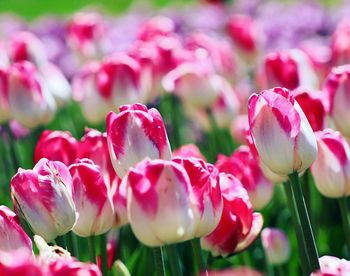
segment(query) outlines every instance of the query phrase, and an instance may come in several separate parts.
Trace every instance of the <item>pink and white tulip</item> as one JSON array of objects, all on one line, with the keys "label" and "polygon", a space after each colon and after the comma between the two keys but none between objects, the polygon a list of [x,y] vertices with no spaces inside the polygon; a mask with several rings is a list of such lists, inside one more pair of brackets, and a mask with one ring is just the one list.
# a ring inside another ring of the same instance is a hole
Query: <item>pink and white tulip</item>
[{"label": "pink and white tulip", "polygon": [[99,167],[94,164],[90,159],[84,158],[86,159],[75,160],[77,161],[68,168],[72,176],[73,185],[72,191],[73,191],[72,195],[78,215],[77,221],[73,228],[73,232],[80,236],[85,237],[99,235],[107,232],[113,226],[114,220],[114,214],[113,205],[109,195],[109,190],[102,173]]},{"label": "pink and white tulip", "polygon": [[44,81],[38,73],[34,65],[26,60],[18,63],[14,63],[9,69],[9,84],[8,99],[12,118],[16,120],[24,126],[30,128],[34,128],[40,125],[48,123],[53,117],[56,107],[55,101]]},{"label": "pink and white tulip", "polygon": [[128,206],[128,218],[132,229],[135,235],[140,241],[148,246],[154,247],[185,241],[193,238],[196,227],[194,219],[193,207],[195,203],[195,199],[191,195],[191,189],[189,177],[185,169],[180,165],[172,161],[156,160],[145,159],[130,170],[127,176],[128,198],[127,202]]},{"label": "pink and white tulip", "polygon": [[224,257],[231,254],[239,252],[245,249],[256,239],[262,228],[263,224],[263,216],[259,213],[254,213],[247,193],[237,178],[229,174],[221,173],[220,176],[220,184],[223,200],[223,212],[219,224],[212,233],[205,237],[201,238],[201,242],[202,248],[210,251],[213,256],[217,256],[220,255]]},{"label": "pink and white tulip", "polygon": [[153,108],[149,109],[145,106],[141,104],[133,104],[120,107],[120,112],[118,115],[113,112],[109,113],[106,119],[107,131],[107,138],[110,155],[114,168],[118,176],[122,178],[126,175],[130,167],[148,157],[152,159],[163,159],[167,160],[171,159],[171,152],[169,143],[163,120],[159,112]]},{"label": "pink and white tulip", "polygon": [[271,201],[274,189],[273,183],[266,178],[263,173],[260,167],[259,161],[254,155],[251,151],[248,146],[241,146],[229,157],[220,154],[217,161],[215,165],[219,170],[220,172],[229,173],[236,177],[242,184],[247,191],[251,202],[254,208],[255,209],[259,210],[263,208]]},{"label": "pink and white tulip", "polygon": [[348,96],[349,87],[350,83],[350,65],[346,65],[338,67],[332,69],[324,83],[324,89],[328,95],[329,99],[329,113],[335,124],[337,129],[345,136],[348,137],[350,136],[350,114],[348,106],[350,104],[350,100]]},{"label": "pink and white tulip", "polygon": [[319,258],[320,268],[320,270],[318,271],[313,272],[310,276],[330,276],[328,275],[337,276],[345,276],[350,274],[350,261],[344,259],[340,259],[336,257],[332,256],[323,256]]},{"label": "pink and white tulip", "polygon": [[77,158],[78,142],[68,131],[57,131],[45,130],[40,136],[35,148],[34,155],[34,162],[36,163],[42,158],[46,158],[52,161],[59,161],[63,163],[68,166],[73,163],[76,158]]},{"label": "pink and white tulip", "polygon": [[72,179],[68,169],[64,164],[58,161],[50,161],[43,157],[35,166],[32,170],[27,170],[19,169],[17,173],[11,180],[11,194],[16,212],[22,216],[27,221],[34,233],[41,236],[47,241],[51,241],[57,237],[65,234],[72,229],[76,221],[76,212],[74,203],[72,197]]},{"label": "pink and white tulip", "polygon": [[336,27],[331,39],[331,59],[332,63],[334,66],[347,64],[350,62],[350,21],[347,19],[343,19],[345,20],[340,21]]},{"label": "pink and white tulip", "polygon": [[186,144],[175,150],[174,149],[173,156],[174,157],[189,158],[193,157],[194,158],[198,158],[202,160],[206,161],[206,159],[200,151],[198,147],[194,144]]},{"label": "pink and white tulip", "polygon": [[294,172],[302,172],[312,164],[316,158],[317,152],[317,144],[316,139],[311,127],[299,105],[287,89],[277,87],[270,90],[263,91],[259,94],[254,94],[249,98],[248,105],[248,115],[251,135],[262,162],[273,172],[282,176],[286,176]]},{"label": "pink and white tulip", "polygon": [[7,252],[20,249],[25,250],[32,253],[32,244],[31,240],[19,224],[19,220],[18,216],[7,207],[1,204],[0,209],[0,251],[5,251]]},{"label": "pink and white tulip", "polygon": [[345,197],[350,195],[350,148],[347,142],[340,133],[327,128],[326,130],[318,132],[316,134],[318,146],[318,152],[317,157],[311,168],[312,173],[315,181],[316,186],[320,192],[322,194],[327,197],[336,198]]},{"label": "pink and white tulip", "polygon": [[295,49],[279,51],[268,54],[265,58],[262,71],[264,82],[263,87],[264,89],[273,87],[278,86],[284,87],[288,89],[293,90],[299,87],[307,89],[317,89],[318,85],[318,79],[309,59],[303,51]]},{"label": "pink and white tulip", "polygon": [[8,83],[8,73],[6,69],[2,68],[0,68],[0,123],[7,122],[10,118],[10,111],[8,95],[9,90]]},{"label": "pink and white tulip", "polygon": [[271,264],[275,265],[279,265],[284,263],[288,261],[290,257],[290,246],[288,238],[286,234],[282,230],[275,228],[264,228],[261,233],[262,244],[268,260]]},{"label": "pink and white tulip", "polygon": [[211,233],[217,226],[221,217],[223,205],[219,180],[219,171],[212,165],[200,159],[194,158],[180,158],[178,157],[173,159],[173,161],[183,166],[188,174],[193,193],[196,200],[196,206],[193,211],[195,220],[197,223],[194,235],[197,237],[205,236]]}]

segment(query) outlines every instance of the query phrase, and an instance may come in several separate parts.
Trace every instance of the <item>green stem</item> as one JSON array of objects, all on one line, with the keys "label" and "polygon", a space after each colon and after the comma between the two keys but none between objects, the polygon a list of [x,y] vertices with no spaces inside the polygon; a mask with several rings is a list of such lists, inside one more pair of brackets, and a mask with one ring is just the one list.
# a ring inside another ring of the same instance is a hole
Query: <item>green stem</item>
[{"label": "green stem", "polygon": [[17,170],[20,166],[18,155],[15,143],[15,139],[11,130],[8,124],[5,124],[3,125],[7,135],[10,152],[12,162],[16,172]]},{"label": "green stem", "polygon": [[303,195],[301,186],[299,181],[299,177],[297,172],[295,172],[291,174],[290,173],[289,177],[291,184],[296,205],[298,214],[300,219],[300,223],[308,256],[310,261],[310,266],[308,271],[308,275],[309,274],[316,270],[320,269],[319,260],[317,249],[314,238],[312,229],[307,210]]},{"label": "green stem", "polygon": [[296,204],[295,204],[293,191],[290,182],[286,182],[283,184],[286,196],[288,207],[290,211],[292,222],[294,226],[298,245],[299,256],[300,258],[301,266],[303,273],[303,275],[308,275],[308,271],[310,266],[309,263],[309,257],[308,257],[304,241],[302,234],[302,230],[300,226],[300,221],[298,213],[296,208]]},{"label": "green stem", "polygon": [[206,265],[203,256],[201,247],[199,238],[196,238],[191,240],[192,247],[194,255],[194,257],[198,266],[198,271],[197,269],[198,274],[199,274],[204,271],[206,271]]},{"label": "green stem", "polygon": [[73,232],[71,230],[66,236],[67,243],[67,247],[72,256],[75,256],[78,260],[79,258],[78,247],[76,237],[75,237]]},{"label": "green stem", "polygon": [[157,248],[152,248],[156,273],[157,276],[165,276],[165,270],[163,254],[162,249],[161,247],[155,247]]},{"label": "green stem", "polygon": [[64,236],[58,236],[55,240],[56,244],[61,247],[65,249],[66,249],[66,244],[64,238]]},{"label": "green stem", "polygon": [[102,275],[107,275],[108,271],[107,251],[107,241],[106,234],[102,234],[100,237],[100,244],[101,262],[101,267]]},{"label": "green stem", "polygon": [[87,238],[88,240],[88,244],[90,257],[90,261],[93,263],[96,263],[96,257],[95,240],[95,236],[91,236]]},{"label": "green stem", "polygon": [[182,275],[180,260],[178,253],[177,248],[175,244],[174,244],[166,247],[166,248],[168,259],[170,263],[171,274],[174,276],[178,276]]},{"label": "green stem", "polygon": [[172,134],[174,143],[173,147],[176,148],[180,147],[182,144],[182,142],[180,130],[181,125],[179,120],[180,118],[181,110],[180,107],[180,102],[178,98],[173,95],[169,95],[169,97],[171,108],[171,116]]},{"label": "green stem", "polygon": [[341,213],[342,218],[342,222],[344,231],[344,234],[348,251],[349,254],[350,252],[350,229],[348,213],[349,211],[346,197],[341,197],[343,198],[339,198],[338,201]]}]

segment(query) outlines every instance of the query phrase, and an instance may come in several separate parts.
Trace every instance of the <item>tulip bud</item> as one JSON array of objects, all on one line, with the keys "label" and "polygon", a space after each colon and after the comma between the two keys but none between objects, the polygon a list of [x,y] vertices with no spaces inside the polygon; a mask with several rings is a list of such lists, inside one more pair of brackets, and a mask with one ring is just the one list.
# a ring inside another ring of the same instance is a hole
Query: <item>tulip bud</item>
[{"label": "tulip bud", "polygon": [[290,247],[288,239],[286,235],[282,230],[275,228],[266,228],[261,231],[261,236],[263,247],[269,262],[274,265],[279,265],[284,263],[288,261],[290,256]]},{"label": "tulip bud", "polygon": [[50,161],[43,157],[35,166],[32,170],[27,170],[19,169],[17,173],[11,180],[11,194],[16,212],[25,218],[28,223],[35,234],[42,236],[47,241],[51,241],[57,237],[65,234],[70,231],[75,223],[76,219],[75,207],[72,198],[72,179],[67,167],[62,163],[58,161]]},{"label": "tulip bud", "polygon": [[271,53],[266,56],[264,63],[263,74],[265,78],[266,83],[264,84],[264,88],[269,88],[279,86],[292,90],[298,87],[309,89],[316,89],[318,84],[317,77],[308,58],[305,53],[300,50],[293,49],[291,50],[287,50]]},{"label": "tulip bud", "polygon": [[57,131],[45,130],[41,135],[36,145],[34,153],[34,162],[36,163],[42,158],[46,158],[52,161],[59,161],[63,163],[68,166],[73,163],[76,158],[77,158],[78,142],[68,131]]},{"label": "tulip bud", "polygon": [[181,98],[186,104],[197,107],[210,107],[215,101],[219,94],[220,85],[222,84],[221,77],[213,73],[211,66],[202,62],[191,63],[183,63],[178,66],[167,74],[163,79],[162,83],[165,90],[171,92],[173,92]]},{"label": "tulip bud", "polygon": [[103,174],[105,181],[111,188],[118,180],[111,161],[110,158],[107,141],[107,134],[99,132],[98,130],[86,128],[84,136],[80,140],[78,149],[77,156],[80,159],[84,158],[88,158],[92,160],[95,164],[99,166],[101,171]]},{"label": "tulip bud", "polygon": [[136,60],[125,54],[119,54],[110,58],[109,58],[102,62],[96,74],[96,81],[99,92],[104,98],[111,99],[113,106],[117,107],[128,104],[131,104],[139,101],[140,97],[140,89],[139,85],[140,71],[140,67]]},{"label": "tulip bud", "polygon": [[27,252],[32,252],[32,243],[29,237],[21,227],[19,223],[19,220],[15,213],[11,211],[7,206],[1,205],[0,208],[0,251],[9,251],[21,249],[29,251]]},{"label": "tulip bud", "polygon": [[259,161],[253,154],[247,146],[241,146],[229,157],[220,154],[217,161],[215,165],[219,170],[221,172],[229,173],[236,177],[242,184],[247,191],[254,208],[258,210],[263,208],[269,203],[271,199],[273,194],[274,188],[273,184],[265,177],[259,165]]},{"label": "tulip bud", "polygon": [[130,167],[141,161],[147,157],[154,159],[158,158],[167,160],[171,159],[171,152],[169,143],[163,120],[159,112],[153,108],[148,110],[146,106],[139,104],[133,104],[120,107],[120,112],[118,115],[113,112],[109,113],[106,119],[107,131],[107,138],[110,155],[114,168],[118,176],[122,178],[126,175]]},{"label": "tulip bud", "polygon": [[293,92],[296,101],[297,101],[304,113],[313,130],[313,131],[317,131],[325,129],[328,101],[327,94],[322,92],[318,92],[302,89]]},{"label": "tulip bud", "polygon": [[227,31],[229,36],[233,41],[240,51],[247,55],[247,54],[251,55],[255,55],[258,49],[262,39],[261,34],[262,33],[259,29],[257,24],[252,18],[246,15],[233,15],[227,25]]},{"label": "tulip bud", "polygon": [[348,64],[350,61],[350,20],[346,19],[338,23],[332,36],[331,41],[331,47],[332,53],[331,58],[333,66],[334,65],[341,65]]},{"label": "tulip bud", "polygon": [[109,197],[107,184],[105,182],[101,170],[91,160],[86,158],[87,159],[75,160],[77,161],[68,168],[72,176],[73,182],[73,198],[78,215],[77,221],[73,229],[73,232],[80,236],[85,237],[99,235],[105,233],[110,230],[114,222],[114,214],[112,201]]},{"label": "tulip bud", "polygon": [[337,67],[332,70],[325,81],[324,90],[328,93],[329,101],[329,111],[330,115],[334,122],[337,128],[344,136],[349,137],[350,135],[350,114],[348,106],[350,102],[348,95],[348,89],[350,82],[350,65],[345,65],[343,66]]},{"label": "tulip bud", "polygon": [[145,159],[145,160],[137,164],[135,168],[131,168],[127,176],[128,196],[128,218],[132,229],[136,237],[143,243],[152,247],[175,243],[184,241],[194,238],[195,224],[193,211],[194,199],[191,192],[190,180],[184,168],[180,165],[172,161],[156,160]]},{"label": "tulip bud", "polygon": [[317,158],[311,167],[311,171],[315,181],[316,186],[323,196],[334,198],[345,197],[350,195],[350,147],[346,141],[339,132],[334,131],[330,129],[325,130],[316,133],[318,148]]},{"label": "tulip bud", "polygon": [[312,272],[310,276],[326,276],[330,275],[339,276],[345,276],[350,274],[350,261],[344,259],[340,259],[336,257],[332,256],[323,256],[319,258],[320,267],[319,271]]},{"label": "tulip bud", "polygon": [[14,62],[29,61],[33,63],[37,66],[39,66],[47,62],[48,60],[45,47],[42,41],[32,33],[23,31],[22,32],[18,32],[13,35],[10,41],[9,50],[10,59]]},{"label": "tulip bud", "polygon": [[212,233],[205,237],[201,238],[201,242],[202,248],[210,251],[214,257],[220,255],[224,257],[230,254],[236,253],[241,251],[248,247],[257,237],[261,230],[263,223],[263,219],[261,213],[253,213],[252,207],[247,193],[238,179],[229,174],[221,173],[220,176],[220,184],[223,200],[223,212],[219,224]]},{"label": "tulip bud", "polygon": [[190,157],[201,159],[205,161],[206,161],[205,157],[202,154],[197,146],[193,144],[186,144],[175,150],[174,149],[173,155],[174,159],[175,157],[188,158],[192,158]]},{"label": "tulip bud", "polygon": [[243,266],[234,268],[229,268],[222,270],[209,270],[205,272],[203,272],[198,276],[263,276],[263,274],[262,273],[247,266]]},{"label": "tulip bud", "polygon": [[194,213],[195,221],[197,221],[197,225],[194,233],[195,237],[201,237],[210,234],[217,226],[221,217],[222,209],[222,202],[221,191],[219,183],[219,172],[213,165],[199,159],[193,158],[180,158],[178,157],[173,159],[173,161],[183,166],[188,174],[193,193],[196,199],[197,205],[194,209]]},{"label": "tulip bud", "polygon": [[285,176],[295,172],[301,172],[310,166],[316,158],[317,152],[317,146],[316,139],[311,127],[299,105],[290,94],[288,90],[283,88],[272,88],[274,89],[264,91],[259,94],[254,94],[249,98],[248,105],[248,116],[251,134],[257,150],[262,161],[269,169],[275,173]]},{"label": "tulip bud", "polygon": [[35,235],[34,236],[34,241],[36,246],[39,251],[39,254],[38,259],[39,259],[41,263],[46,265],[56,260],[61,259],[68,259],[72,260],[71,254],[67,251],[61,247],[56,245],[50,246],[46,243],[46,242],[41,236]]},{"label": "tulip bud", "polygon": [[9,90],[8,83],[8,73],[5,69],[1,68],[0,69],[0,123],[6,122],[6,121],[10,119],[10,109],[8,99],[8,88]]},{"label": "tulip bud", "polygon": [[83,61],[89,59],[97,58],[99,56],[101,49],[101,41],[105,33],[105,28],[103,18],[99,15],[95,13],[76,13],[72,19],[67,26],[67,42],[68,44],[78,56]]},{"label": "tulip bud", "polygon": [[9,126],[11,130],[11,131],[13,134],[14,138],[18,139],[26,137],[30,134],[31,130],[27,128],[22,126],[21,124],[14,120],[12,120],[9,122]]},{"label": "tulip bud", "polygon": [[12,117],[24,126],[29,128],[33,128],[39,125],[48,123],[52,118],[56,109],[56,105],[53,97],[50,93],[45,83],[38,74],[34,65],[26,61],[15,63],[9,68],[9,104]]},{"label": "tulip bud", "polygon": [[233,121],[230,127],[230,130],[231,134],[235,141],[236,141],[241,144],[245,144],[246,142],[246,134],[248,130],[249,132],[249,127],[248,116],[245,114],[240,114],[242,115],[238,115]]},{"label": "tulip bud", "polygon": [[81,104],[82,111],[85,117],[89,122],[94,123],[98,123],[102,122],[105,118],[108,111],[112,109],[112,100],[111,95],[102,94],[98,89],[97,80],[97,73],[99,69],[99,64],[95,62],[91,62],[86,64],[81,71],[74,77],[73,82],[73,98]]}]

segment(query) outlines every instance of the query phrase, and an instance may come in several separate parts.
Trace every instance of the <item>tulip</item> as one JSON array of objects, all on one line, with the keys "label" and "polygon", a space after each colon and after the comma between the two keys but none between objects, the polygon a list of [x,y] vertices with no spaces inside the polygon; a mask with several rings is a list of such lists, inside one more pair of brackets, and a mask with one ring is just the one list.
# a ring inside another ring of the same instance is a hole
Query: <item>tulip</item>
[{"label": "tulip", "polygon": [[9,53],[10,57],[13,62],[29,61],[33,63],[37,66],[39,66],[47,62],[48,60],[46,53],[45,45],[43,43],[39,38],[32,33],[24,31],[20,32],[16,32],[11,38],[9,48]]},{"label": "tulip", "polygon": [[96,74],[96,83],[100,94],[107,99],[111,99],[113,106],[118,107],[122,105],[138,102],[140,98],[140,89],[139,85],[140,71],[140,66],[136,60],[125,54],[119,54],[109,58],[102,62]]},{"label": "tulip", "polygon": [[247,146],[240,146],[230,157],[220,154],[217,161],[215,165],[219,170],[220,172],[229,173],[236,177],[242,184],[247,191],[254,208],[258,210],[263,208],[269,203],[272,198],[274,187],[271,181],[268,180],[264,175],[260,167],[259,161],[253,154]]},{"label": "tulip", "polygon": [[161,67],[161,58],[159,50],[155,42],[136,41],[133,46],[130,52],[130,56],[135,59],[140,66],[139,75],[139,91],[140,89],[139,101],[145,103],[149,103],[153,102],[160,93],[159,84],[162,76]]},{"label": "tulip", "polygon": [[210,251],[213,256],[217,256],[220,255],[224,257],[230,254],[239,252],[247,248],[257,237],[261,230],[263,223],[263,219],[260,213],[254,213],[247,193],[238,179],[231,175],[230,174],[220,173],[220,184],[223,200],[223,212],[219,223],[215,230],[212,233],[205,237],[201,238],[201,242],[202,248]]},{"label": "tulip", "polygon": [[150,41],[154,40],[157,36],[167,36],[172,34],[175,30],[175,25],[174,21],[170,18],[163,16],[156,16],[154,17],[149,19],[143,23],[139,29],[138,35],[138,39],[145,41]]},{"label": "tulip", "polygon": [[270,88],[276,86],[280,86],[292,90],[300,87],[308,89],[316,89],[318,80],[310,62],[308,58],[305,53],[300,50],[294,49],[290,50],[286,50],[271,53],[267,55],[264,61],[263,76],[265,77],[265,81],[264,88]]},{"label": "tulip", "polygon": [[154,247],[185,241],[194,237],[195,225],[193,209],[194,199],[191,193],[191,189],[189,177],[184,168],[180,165],[172,161],[146,159],[130,169],[126,178],[127,180],[128,198],[127,202],[128,218],[132,229],[136,237],[147,246]]},{"label": "tulip", "polygon": [[12,120],[9,122],[9,126],[13,135],[16,139],[18,139],[26,137],[30,134],[30,129],[23,127],[21,124],[14,120]]},{"label": "tulip", "polygon": [[102,43],[102,39],[105,33],[105,24],[102,17],[95,13],[76,13],[67,26],[67,42],[68,44],[80,58],[83,61],[87,59],[97,58],[100,54]]},{"label": "tulip", "polygon": [[141,161],[147,157],[154,159],[158,158],[167,160],[171,159],[171,152],[169,143],[163,120],[159,112],[153,108],[148,110],[146,106],[139,104],[133,104],[120,107],[120,112],[118,115],[113,112],[109,113],[106,119],[107,131],[107,138],[110,155],[114,168],[118,176],[122,178],[126,175],[130,167]]},{"label": "tulip", "polygon": [[9,252],[9,251],[21,249],[29,251],[27,252],[32,252],[32,243],[29,237],[21,227],[19,223],[19,219],[14,212],[13,212],[7,207],[1,204],[0,209],[0,251],[5,251]]},{"label": "tulip", "polygon": [[9,70],[9,94],[8,98],[12,117],[25,127],[33,128],[39,125],[48,123],[53,117],[56,107],[55,101],[53,97],[50,93],[43,79],[39,75],[35,67],[32,63],[25,61],[18,63],[14,63]]},{"label": "tulip", "polygon": [[10,111],[8,99],[8,74],[7,70],[0,68],[0,123],[6,122],[9,118],[10,120]]},{"label": "tulip", "polygon": [[64,275],[67,276],[85,275],[94,276],[102,276],[102,274],[100,270],[97,265],[89,263],[85,263],[74,260],[60,259],[49,264],[48,267],[49,275],[56,276]]},{"label": "tulip", "polygon": [[333,65],[339,65],[348,64],[350,61],[350,21],[347,19],[343,19],[345,20],[340,21],[336,27],[334,33],[332,34],[331,41],[331,60]]},{"label": "tulip", "polygon": [[197,56],[203,57],[206,53],[207,57],[212,64],[216,71],[222,76],[229,80],[234,79],[237,69],[237,62],[232,47],[228,41],[224,40],[220,40],[201,32],[196,32],[188,36],[186,40],[186,48],[193,52]]},{"label": "tulip", "polygon": [[296,101],[297,101],[304,113],[313,130],[313,131],[317,131],[325,129],[328,103],[327,93],[313,91],[304,89],[301,89],[293,92],[294,96]]},{"label": "tulip", "polygon": [[11,194],[16,212],[23,216],[35,234],[42,236],[47,242],[51,241],[57,237],[65,234],[73,228],[76,220],[76,215],[74,203],[72,199],[72,179],[66,166],[62,163],[58,161],[50,161],[42,157],[32,170],[24,170],[20,168],[15,176],[11,179]]},{"label": "tulip", "polygon": [[219,76],[213,73],[212,68],[208,64],[201,62],[191,63],[183,63],[168,73],[163,79],[162,83],[165,90],[174,93],[178,96],[187,104],[192,106],[204,108],[212,105],[216,100],[219,94],[219,89],[221,88],[222,80]]},{"label": "tulip", "polygon": [[105,233],[110,230],[114,222],[113,205],[108,193],[108,188],[101,171],[99,167],[94,164],[90,159],[85,158],[85,159],[78,160],[68,168],[72,176],[73,184],[73,198],[78,215],[77,221],[73,229],[73,232],[82,237],[86,237],[98,235]]},{"label": "tulip", "polygon": [[299,105],[290,94],[288,90],[283,88],[272,88],[274,89],[264,91],[259,94],[254,94],[249,98],[248,105],[248,116],[251,134],[255,145],[262,161],[269,169],[275,173],[285,176],[297,172],[303,171],[311,165],[316,158],[317,152],[317,144],[316,139],[311,127],[306,118]]},{"label": "tulip", "polygon": [[347,137],[350,137],[350,123],[348,107],[349,102],[348,93],[347,93],[350,80],[350,65],[345,65],[343,66],[337,67],[332,70],[325,81],[324,90],[328,93],[329,101],[329,109],[330,115],[334,122],[337,128],[341,133]]},{"label": "tulip", "polygon": [[63,163],[68,166],[73,163],[76,158],[77,158],[78,142],[68,131],[56,131],[46,130],[42,132],[36,145],[34,153],[34,162],[36,163],[42,158],[46,158],[52,161],[59,161]]},{"label": "tulip", "polygon": [[84,136],[81,139],[77,151],[77,157],[80,159],[87,158],[92,160],[95,164],[99,166],[102,173],[106,182],[111,189],[119,180],[115,172],[110,158],[107,141],[107,134],[99,132],[98,130],[86,128]]},{"label": "tulip", "polygon": [[72,87],[73,85],[73,98],[81,104],[82,111],[85,117],[89,122],[94,123],[98,123],[102,122],[105,118],[108,111],[112,109],[112,100],[111,95],[102,94],[98,88],[97,81],[97,73],[99,69],[100,65],[96,62],[92,62],[84,65],[83,69],[74,77]]},{"label": "tulip", "polygon": [[55,260],[64,259],[73,260],[70,253],[61,247],[57,245],[50,246],[47,243],[41,236],[35,235],[34,236],[34,241],[37,248],[39,252],[38,258],[39,262],[45,265],[55,261]]},{"label": "tulip", "polygon": [[236,141],[241,144],[245,144],[246,142],[246,133],[249,132],[249,127],[248,116],[245,114],[241,114],[234,118],[232,123],[230,127],[230,132],[235,141]]},{"label": "tulip", "polygon": [[247,266],[242,266],[240,267],[233,268],[229,268],[222,270],[210,270],[204,273],[204,272],[199,275],[202,276],[263,276],[263,274],[262,273]]},{"label": "tulip", "polygon": [[194,208],[194,215],[197,222],[195,233],[194,232],[195,237],[201,237],[210,234],[217,226],[221,217],[222,209],[222,200],[219,182],[219,172],[214,166],[200,159],[194,158],[184,158],[178,157],[173,159],[173,161],[183,166],[185,169],[189,177],[190,183],[193,192],[197,202],[197,208]]},{"label": "tulip", "polygon": [[251,55],[255,55],[258,50],[260,44],[262,40],[261,32],[256,22],[250,17],[246,15],[233,15],[230,19],[227,25],[227,32],[229,36],[233,41],[240,51],[241,51],[245,54]]},{"label": "tulip", "polygon": [[35,276],[42,276],[47,275],[42,267],[37,263],[33,257],[33,254],[22,248],[15,251],[8,252],[0,251],[0,275],[14,275]]},{"label": "tulip", "polygon": [[271,264],[275,265],[279,265],[284,263],[288,261],[290,256],[290,247],[288,239],[286,235],[282,230],[275,228],[264,228],[261,233],[262,244],[268,260]]},{"label": "tulip", "polygon": [[337,198],[348,196],[350,195],[350,147],[346,141],[339,132],[334,131],[330,129],[326,129],[316,133],[318,148],[317,158],[311,167],[311,171],[313,175],[317,189],[326,197]]},{"label": "tulip", "polygon": [[173,155],[174,159],[175,157],[188,158],[192,157],[197,158],[206,161],[205,157],[204,157],[197,146],[193,144],[186,144],[175,150],[174,149]]},{"label": "tulip", "polygon": [[350,271],[350,261],[344,259],[340,259],[336,257],[332,256],[323,256],[319,258],[320,266],[320,270],[314,272],[309,276],[324,276],[329,275],[340,276],[344,276],[349,275]]}]

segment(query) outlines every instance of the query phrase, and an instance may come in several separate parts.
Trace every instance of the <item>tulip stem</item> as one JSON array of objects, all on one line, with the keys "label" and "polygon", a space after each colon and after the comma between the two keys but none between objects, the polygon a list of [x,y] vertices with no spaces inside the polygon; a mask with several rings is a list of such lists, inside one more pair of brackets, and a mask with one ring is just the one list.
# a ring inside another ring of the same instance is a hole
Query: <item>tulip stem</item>
[{"label": "tulip stem", "polygon": [[66,244],[64,238],[64,236],[59,236],[55,239],[56,245],[57,245],[65,249],[66,249]]},{"label": "tulip stem", "polygon": [[90,257],[90,261],[93,263],[96,263],[96,257],[95,240],[95,236],[92,236],[88,237],[88,244]]},{"label": "tulip stem", "polygon": [[300,221],[299,216],[297,211],[292,188],[290,182],[286,182],[282,185],[284,185],[284,190],[285,190],[288,207],[290,211],[292,222],[294,226],[298,245],[299,255],[301,263],[301,267],[303,272],[303,275],[308,275],[309,266],[309,257],[308,257],[306,249],[304,240],[302,234],[302,230],[300,226]]},{"label": "tulip stem", "polygon": [[341,197],[343,198],[339,198],[338,201],[341,213],[345,239],[346,241],[348,252],[349,254],[350,252],[350,229],[348,213],[349,211],[346,197]]},{"label": "tulip stem", "polygon": [[76,238],[71,230],[69,233],[68,232],[66,237],[67,243],[67,247],[72,256],[74,256],[78,259],[79,259],[79,255],[77,242]]},{"label": "tulip stem", "polygon": [[15,139],[11,130],[8,124],[4,124],[3,126],[7,135],[11,158],[15,171],[17,171],[17,170],[20,166],[18,158],[18,153],[15,146]]},{"label": "tulip stem", "polygon": [[177,248],[175,244],[174,244],[166,247],[166,248],[168,259],[170,263],[171,274],[175,276],[179,276],[182,275],[180,260],[178,253]]},{"label": "tulip stem", "polygon": [[[191,240],[192,247],[195,259],[197,263],[198,267],[197,274],[199,274],[204,271],[206,271],[206,267],[204,259],[202,253],[202,251],[199,238],[196,238]],[[207,272],[206,273],[207,275]]]},{"label": "tulip stem", "polygon": [[165,268],[164,263],[163,252],[161,247],[157,247],[152,249],[153,253],[155,267],[156,271],[156,275],[159,276],[165,276]]},{"label": "tulip stem", "polygon": [[107,275],[108,271],[107,253],[107,241],[106,234],[102,234],[100,237],[100,245],[101,263],[101,267],[102,275]]},{"label": "tulip stem", "polygon": [[320,269],[319,260],[316,244],[314,238],[312,229],[307,210],[303,195],[302,188],[299,179],[298,173],[296,172],[290,174],[289,177],[291,184],[298,214],[300,219],[300,224],[306,248],[307,254],[309,257],[310,265],[308,273],[309,274],[316,270]]}]

